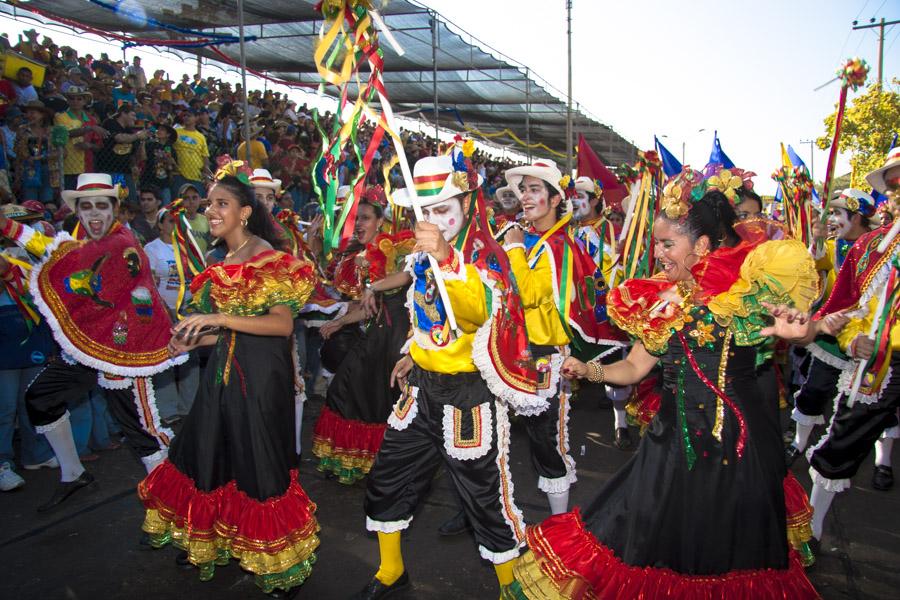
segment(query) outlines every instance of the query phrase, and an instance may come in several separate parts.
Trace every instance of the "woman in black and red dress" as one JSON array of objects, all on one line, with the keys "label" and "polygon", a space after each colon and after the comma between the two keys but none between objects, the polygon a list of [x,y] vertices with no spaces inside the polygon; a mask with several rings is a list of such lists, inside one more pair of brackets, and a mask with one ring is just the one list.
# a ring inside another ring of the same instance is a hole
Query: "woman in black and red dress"
[{"label": "woman in black and red dress", "polygon": [[225,241],[229,250],[223,261],[210,266],[192,281],[193,305],[198,312],[176,325],[169,352],[176,355],[200,346],[214,346],[200,389],[182,429],[170,448],[169,459],[151,472],[139,486],[139,494],[147,510],[143,526],[155,548],[170,543],[184,550],[175,560],[180,566],[198,566],[202,581],[213,577],[215,568],[236,559],[243,568],[255,574],[257,586],[274,597],[291,597],[310,573],[319,543],[315,507],[299,484],[294,439],[294,373],[291,350],[293,319],[312,291],[315,282],[312,265],[272,248],[278,241],[267,213],[258,205],[248,184],[231,174],[218,180],[209,191],[210,206],[206,213],[212,235]]},{"label": "woman in black and red dress", "polygon": [[780,429],[758,387],[755,370],[757,347],[776,329],[766,328],[764,302],[793,305],[807,311],[818,290],[813,262],[803,244],[795,241],[743,242],[734,230],[735,211],[722,192],[712,191],[693,202],[690,178],[667,185],[655,231],[655,253],[664,272],[652,279],[627,281],[608,295],[608,311],[615,324],[638,339],[626,360],[610,365],[567,359],[562,374],[623,385],[640,382],[658,362],[662,364],[662,395],[659,410],[641,440],[638,452],[602,489],[581,515],[577,510],[550,518],[527,532],[529,551],[517,563],[511,597],[535,599],[554,598],[708,598],[801,599],[818,597],[787,540]]},{"label": "woman in black and red dress", "polygon": [[[383,223],[383,206],[372,199],[360,201],[354,237],[361,247],[354,255],[345,257],[336,269],[333,281],[336,288],[349,295],[351,290],[356,292],[359,299],[347,313],[323,325],[320,332],[327,340],[337,332],[355,328],[355,343],[349,346],[327,391],[326,402],[315,426],[312,451],[320,460],[318,467],[320,471],[335,475],[340,483],[353,484],[368,473],[380,448],[389,414],[397,396],[390,384],[390,375],[401,355],[409,330],[409,319],[405,292],[412,280],[404,270],[406,256],[411,253],[415,243],[412,231],[406,230],[394,235],[379,232]],[[358,332],[358,322],[366,322],[364,333]]]}]

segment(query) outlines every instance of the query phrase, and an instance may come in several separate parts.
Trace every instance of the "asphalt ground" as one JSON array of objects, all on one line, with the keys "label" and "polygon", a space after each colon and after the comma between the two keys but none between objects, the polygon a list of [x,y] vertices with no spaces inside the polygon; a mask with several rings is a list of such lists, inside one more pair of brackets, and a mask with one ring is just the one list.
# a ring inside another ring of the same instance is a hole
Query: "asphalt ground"
[{"label": "asphalt ground", "polygon": [[[72,497],[55,512],[39,516],[34,508],[49,497],[58,479],[58,470],[18,471],[28,482],[21,490],[0,494],[0,513],[3,525],[0,535],[0,599],[84,600],[89,599],[260,599],[264,597],[236,563],[218,569],[212,582],[200,582],[196,570],[181,570],[174,565],[175,549],[150,550],[139,544],[142,509],[134,489],[144,473],[139,461],[125,449],[102,453],[100,460],[89,465],[98,483]],[[900,484],[888,493],[871,489],[872,458],[853,481],[853,488],[837,497],[826,521],[821,554],[808,576],[825,599],[900,598]],[[498,598],[494,568],[480,558],[470,535],[439,537],[437,527],[457,510],[448,479],[441,473],[434,480],[432,491],[403,535],[404,559],[414,585],[406,591],[390,597],[397,600],[426,599]],[[298,598],[345,599],[362,588],[378,567],[377,539],[365,531],[362,508],[364,481],[348,487],[323,478],[315,469],[316,459],[307,451],[301,465],[301,484],[318,506],[321,545],[312,575],[301,589]],[[570,426],[571,450],[578,464],[578,482],[571,492],[571,505],[587,504],[597,490],[631,455],[614,447],[612,410],[600,407],[597,399],[585,397],[574,402]],[[528,522],[537,522],[548,515],[547,499],[536,487],[536,477],[530,466],[524,432],[514,424],[511,458],[516,500]],[[309,448],[313,425],[322,403],[311,399],[304,414],[304,448]],[[801,457],[793,470],[806,489],[811,489],[806,463]],[[632,439],[637,440],[638,430],[631,428]]]}]

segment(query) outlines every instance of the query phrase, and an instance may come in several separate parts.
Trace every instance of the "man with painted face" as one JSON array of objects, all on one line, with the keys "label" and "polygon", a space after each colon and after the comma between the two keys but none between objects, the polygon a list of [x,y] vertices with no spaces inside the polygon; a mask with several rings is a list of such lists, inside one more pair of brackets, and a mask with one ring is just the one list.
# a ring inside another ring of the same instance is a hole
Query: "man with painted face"
[{"label": "man with painted face", "polygon": [[95,480],[82,466],[73,440],[67,405],[81,399],[98,383],[107,390],[108,406],[122,426],[130,447],[139,455],[148,472],[165,458],[172,432],[161,425],[150,377],[185,359],[170,359],[166,347],[171,336],[169,314],[157,291],[147,257],[132,233],[114,218],[120,189],[107,174],[85,173],[78,177],[76,189],[62,191],[62,198],[79,219],[74,238],[65,232],[49,238],[33,229],[0,216],[0,234],[14,241],[42,261],[32,270],[30,287],[35,303],[63,351],[61,359],[49,362],[26,391],[26,407],[37,432],[45,435],[60,464],[61,482],[47,502],[37,508],[41,512],[52,509]]},{"label": "man with painted face", "polygon": [[[875,468],[871,485],[877,490],[888,490],[892,485],[891,451],[894,439],[898,437],[897,410],[900,406],[900,310],[897,303],[900,290],[900,237],[889,227],[881,227],[860,237],[848,252],[827,301],[811,323],[815,324],[824,315],[843,313],[850,321],[836,334],[840,346],[853,360],[840,376],[834,414],[827,433],[808,453],[813,486],[809,499],[814,511],[811,525],[813,538],[821,541],[825,518],[836,495],[849,489],[852,479],[875,445]],[[884,194],[895,218],[900,217],[900,150],[894,149],[881,167],[866,175],[866,179],[875,191]],[[865,365],[865,374],[851,403],[850,392],[860,363]],[[840,204],[855,208],[850,196]]]},{"label": "man with painted face", "polygon": [[[796,395],[795,406],[791,416],[796,424],[795,437],[785,450],[786,463],[789,467],[808,446],[810,434],[816,425],[825,425],[824,412],[826,404],[832,402],[838,391],[837,386],[841,371],[852,368],[851,362],[834,337],[821,335],[815,342],[806,347],[812,357],[806,381]],[[825,273],[825,286],[824,299],[829,299],[838,273],[855,241],[870,230],[874,213],[874,201],[870,194],[855,189],[846,189],[830,202],[827,223],[828,239],[821,244],[822,250],[815,257],[817,271]],[[819,236],[824,235],[824,228],[819,224],[816,231]]]},{"label": "man with painted face", "polygon": [[500,232],[507,226],[512,223],[517,223],[521,217],[521,204],[518,197],[512,189],[508,186],[498,187],[494,194],[494,212],[495,230]]},{"label": "man with painted face", "polygon": [[[388,420],[383,442],[368,476],[365,506],[367,528],[378,533],[381,562],[375,576],[354,599],[379,599],[409,584],[400,549],[400,532],[407,528],[438,467],[443,464],[460,498],[482,557],[494,564],[501,587],[512,583],[512,561],[518,556],[524,529],[522,514],[513,502],[508,464],[509,425],[506,404],[496,398],[496,378],[478,360],[488,352],[487,338],[498,332],[491,325],[496,322],[500,301],[487,271],[480,266],[473,245],[463,243],[474,234],[466,219],[469,193],[482,184],[482,177],[456,170],[450,156],[421,158],[414,166],[415,197],[402,190],[394,193],[394,201],[403,207],[418,202],[426,220],[415,225],[416,251],[406,263],[413,280],[408,293],[412,330],[408,355],[398,362],[391,377],[404,389]],[[438,262],[459,331],[452,331],[427,252]]]},{"label": "man with painted face", "polygon": [[[594,275],[595,297],[594,311],[596,320],[600,323],[608,323],[608,317],[606,313],[606,294],[614,274],[614,269],[618,261],[616,255],[616,233],[615,228],[602,213],[603,205],[603,187],[599,180],[593,180],[585,176],[579,176],[574,183],[574,194],[571,198],[573,207],[573,235],[585,248],[596,266]],[[605,394],[613,404],[614,416],[614,443],[617,448],[624,450],[630,449],[631,443],[627,420],[626,405],[632,391],[632,386],[621,386],[605,385]],[[618,360],[628,340],[626,335],[608,325],[608,336],[620,343],[614,346],[598,348],[597,354],[602,355],[607,362]]]},{"label": "man with painted face", "polygon": [[[504,243],[524,306],[528,337],[532,355],[543,363],[543,368],[555,372],[573,342],[577,349],[586,349],[588,344],[610,347],[621,346],[597,320],[594,311],[596,299],[594,277],[596,266],[590,256],[570,235],[571,210],[564,201],[561,173],[553,161],[542,159],[532,164],[507,170],[505,176],[510,187],[518,193],[529,228],[527,232],[515,228],[505,235]],[[547,411],[525,419],[530,445],[533,466],[539,475],[538,486],[547,495],[552,515],[567,511],[570,485],[576,481],[575,462],[569,454],[568,431],[569,391],[567,385],[560,383]]]}]

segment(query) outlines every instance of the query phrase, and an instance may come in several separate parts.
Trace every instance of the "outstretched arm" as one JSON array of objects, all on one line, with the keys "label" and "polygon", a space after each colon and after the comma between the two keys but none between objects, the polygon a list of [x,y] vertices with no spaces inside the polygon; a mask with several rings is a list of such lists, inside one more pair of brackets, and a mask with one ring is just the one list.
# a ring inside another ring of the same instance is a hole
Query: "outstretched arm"
[{"label": "outstretched arm", "polygon": [[639,382],[646,377],[658,362],[658,358],[650,354],[641,343],[637,341],[625,359],[608,365],[600,365],[599,361],[585,363],[573,357],[567,358],[562,367],[562,375],[568,379],[581,378],[586,378],[599,383],[610,383],[616,385],[631,385]]}]

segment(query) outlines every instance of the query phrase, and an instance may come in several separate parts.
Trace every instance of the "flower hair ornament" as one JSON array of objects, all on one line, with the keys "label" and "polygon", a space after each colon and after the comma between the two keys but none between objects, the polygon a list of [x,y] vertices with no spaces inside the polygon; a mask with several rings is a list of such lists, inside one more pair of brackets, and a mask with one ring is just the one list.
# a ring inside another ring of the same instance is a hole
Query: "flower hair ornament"
[{"label": "flower hair ornament", "polygon": [[216,181],[220,180],[229,175],[237,178],[243,183],[250,186],[250,177],[252,174],[252,169],[242,161],[238,160],[233,160],[229,155],[222,155],[217,160],[217,170],[214,177]]},{"label": "flower hair ornament", "polygon": [[706,191],[718,190],[724,194],[732,204],[735,204],[738,189],[753,190],[753,184],[752,177],[756,176],[756,173],[733,167],[731,168],[722,168],[706,180]]},{"label": "flower hair ornament", "polygon": [[571,200],[571,199],[576,197],[577,194],[574,181],[570,175],[565,175],[560,179],[559,184],[564,192],[565,199]]},{"label": "flower hair ornament", "polygon": [[452,182],[458,189],[473,191],[479,187],[478,182],[478,174],[471,160],[471,158],[475,151],[475,144],[474,140],[464,138],[457,134],[454,138],[455,145],[451,148],[452,164],[454,172]]},{"label": "flower hair ornament", "polygon": [[685,166],[682,171],[668,180],[663,189],[663,196],[660,205],[660,211],[665,213],[666,217],[672,220],[681,220],[686,216],[692,203],[702,197],[706,191],[706,185],[702,173]]}]

